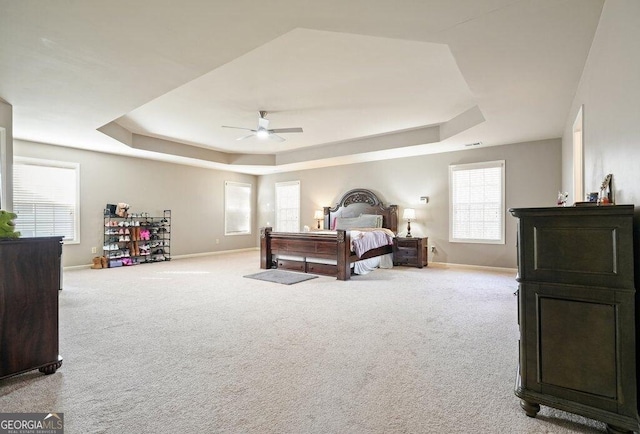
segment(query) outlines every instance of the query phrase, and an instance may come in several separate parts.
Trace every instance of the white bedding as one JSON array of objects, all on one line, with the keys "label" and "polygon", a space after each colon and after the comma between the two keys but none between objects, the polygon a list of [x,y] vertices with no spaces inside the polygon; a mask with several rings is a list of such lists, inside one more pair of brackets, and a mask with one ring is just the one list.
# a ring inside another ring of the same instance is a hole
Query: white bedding
[{"label": "white bedding", "polygon": [[361,275],[367,274],[377,268],[387,268],[385,269],[393,268],[393,253],[383,255],[371,258],[358,261],[352,264],[354,273]]},{"label": "white bedding", "polygon": [[350,230],[351,247],[350,245],[351,251],[356,253],[360,257],[369,250],[393,244],[394,233],[389,230],[382,228],[377,228],[375,229],[366,229]]}]

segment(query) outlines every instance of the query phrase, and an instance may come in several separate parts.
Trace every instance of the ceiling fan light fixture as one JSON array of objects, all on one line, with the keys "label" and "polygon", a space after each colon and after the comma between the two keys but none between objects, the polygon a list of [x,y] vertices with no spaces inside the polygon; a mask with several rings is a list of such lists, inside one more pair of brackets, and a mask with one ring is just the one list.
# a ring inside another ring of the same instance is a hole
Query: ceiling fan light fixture
[{"label": "ceiling fan light fixture", "polygon": [[258,125],[256,129],[247,128],[243,127],[229,126],[222,125],[223,128],[232,128],[250,131],[251,133],[235,140],[243,140],[254,137],[260,140],[267,140],[267,139],[281,142],[285,140],[284,138],[276,134],[281,133],[302,133],[303,131],[302,127],[269,129],[269,120],[265,117],[267,113],[266,111],[259,111]]}]

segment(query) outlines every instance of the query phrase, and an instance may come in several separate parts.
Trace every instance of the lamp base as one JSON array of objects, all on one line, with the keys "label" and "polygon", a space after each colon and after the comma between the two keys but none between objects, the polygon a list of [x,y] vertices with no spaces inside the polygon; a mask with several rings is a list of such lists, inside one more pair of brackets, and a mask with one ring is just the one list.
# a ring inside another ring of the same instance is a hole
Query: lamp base
[{"label": "lamp base", "polygon": [[407,233],[405,237],[410,238],[412,237],[411,232],[410,221],[408,221],[407,228]]}]

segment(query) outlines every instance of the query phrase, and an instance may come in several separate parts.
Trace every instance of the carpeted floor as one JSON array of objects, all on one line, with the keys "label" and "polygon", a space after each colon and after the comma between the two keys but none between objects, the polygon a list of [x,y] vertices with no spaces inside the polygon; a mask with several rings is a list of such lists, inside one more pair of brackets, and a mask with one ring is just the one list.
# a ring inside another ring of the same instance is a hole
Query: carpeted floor
[{"label": "carpeted floor", "polygon": [[242,277],[258,271],[259,253],[252,251],[105,270],[84,269],[65,272],[64,289],[60,294],[60,351],[65,363],[57,373],[46,377],[36,371],[0,381],[0,412],[64,412],[66,433],[151,433],[180,432],[243,433],[604,433],[601,423],[544,407],[537,419],[525,417],[512,390],[516,371],[518,336],[514,273],[496,272],[430,266],[423,269],[400,267],[382,270],[343,283],[324,276],[293,285],[280,285]]}]

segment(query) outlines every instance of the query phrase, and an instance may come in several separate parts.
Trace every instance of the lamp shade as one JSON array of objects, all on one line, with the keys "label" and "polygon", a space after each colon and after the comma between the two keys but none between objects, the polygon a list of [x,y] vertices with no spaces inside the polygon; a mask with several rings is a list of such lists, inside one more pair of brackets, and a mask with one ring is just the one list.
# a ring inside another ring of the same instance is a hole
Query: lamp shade
[{"label": "lamp shade", "polygon": [[320,220],[324,218],[323,211],[321,210],[315,210],[314,215],[314,219],[316,220]]},{"label": "lamp shade", "polygon": [[403,219],[408,220],[415,220],[415,209],[410,208],[406,208],[403,212]]}]

